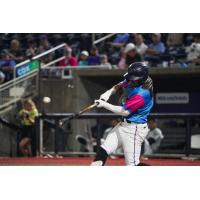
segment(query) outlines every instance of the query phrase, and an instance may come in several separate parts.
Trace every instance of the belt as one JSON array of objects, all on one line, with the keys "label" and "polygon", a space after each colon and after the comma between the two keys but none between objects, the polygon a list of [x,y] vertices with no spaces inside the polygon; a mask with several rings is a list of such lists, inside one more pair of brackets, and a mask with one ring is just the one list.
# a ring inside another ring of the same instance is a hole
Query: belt
[{"label": "belt", "polygon": [[133,123],[129,120],[125,118],[122,118],[122,121],[124,122],[131,123],[129,124]]},{"label": "belt", "polygon": [[122,118],[122,121],[130,124],[132,123],[137,124],[145,124],[147,122],[143,123],[139,123],[133,122],[125,118]]}]

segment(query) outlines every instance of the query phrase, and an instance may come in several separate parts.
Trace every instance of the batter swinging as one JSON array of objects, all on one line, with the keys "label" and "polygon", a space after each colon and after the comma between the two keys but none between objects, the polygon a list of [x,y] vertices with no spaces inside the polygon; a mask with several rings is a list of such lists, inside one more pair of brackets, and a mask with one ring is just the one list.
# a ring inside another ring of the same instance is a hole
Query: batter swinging
[{"label": "batter swinging", "polygon": [[[108,135],[105,141],[101,146],[98,151],[94,161],[91,165],[94,166],[100,166],[105,164],[107,157],[115,151],[120,147],[123,147],[126,165],[136,166],[137,165],[142,165],[140,162],[140,158],[141,146],[144,140],[148,133],[147,118],[153,105],[153,85],[152,80],[149,76],[148,72],[148,68],[143,62],[137,62],[130,65],[126,74],[124,74],[124,81],[112,87],[112,88],[101,95],[99,100],[94,100],[98,108],[103,107],[108,110],[122,116],[122,121],[115,126],[112,131]],[[124,101],[121,106],[117,106],[110,104],[107,102],[111,95],[117,92],[122,89],[125,96],[125,101]]]}]

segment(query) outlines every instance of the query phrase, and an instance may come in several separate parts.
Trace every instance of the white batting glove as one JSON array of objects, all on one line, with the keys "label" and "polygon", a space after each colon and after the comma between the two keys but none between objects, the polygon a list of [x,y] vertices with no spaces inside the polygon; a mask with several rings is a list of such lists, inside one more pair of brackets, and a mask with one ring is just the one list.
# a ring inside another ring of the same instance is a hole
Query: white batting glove
[{"label": "white batting glove", "polygon": [[100,96],[100,100],[101,99],[107,102],[112,94],[113,94],[114,90],[112,87],[110,90],[108,90]]},{"label": "white batting glove", "polygon": [[98,100],[96,100],[94,101],[97,106],[97,108],[101,108],[106,106],[105,105],[108,103],[100,99]]}]

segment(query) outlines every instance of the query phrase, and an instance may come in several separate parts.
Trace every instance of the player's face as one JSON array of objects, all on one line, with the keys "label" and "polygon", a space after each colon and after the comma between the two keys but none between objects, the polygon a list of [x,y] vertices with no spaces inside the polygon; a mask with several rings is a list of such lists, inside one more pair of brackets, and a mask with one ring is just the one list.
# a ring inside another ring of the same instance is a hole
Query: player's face
[{"label": "player's face", "polygon": [[134,88],[135,86],[136,88],[136,82],[131,80],[128,82],[128,83],[130,87]]},{"label": "player's face", "polygon": [[136,86],[136,82],[135,81],[126,79],[125,81],[124,79],[123,86],[124,88],[131,87],[135,87]]}]

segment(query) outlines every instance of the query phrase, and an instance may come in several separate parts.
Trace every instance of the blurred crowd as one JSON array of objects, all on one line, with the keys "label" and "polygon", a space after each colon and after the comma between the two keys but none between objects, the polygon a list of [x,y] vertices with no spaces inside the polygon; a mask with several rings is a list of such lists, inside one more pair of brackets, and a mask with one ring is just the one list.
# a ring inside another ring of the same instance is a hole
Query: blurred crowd
[{"label": "blurred crowd", "polygon": [[[0,84],[12,79],[13,75],[13,70],[17,64],[27,59],[29,59],[54,47],[64,42],[68,45],[62,50],[57,51],[41,58],[41,62],[44,64],[62,56],[66,57],[55,65],[62,67],[69,66],[77,66],[81,67],[88,66],[95,66],[111,68],[114,66],[121,69],[127,68],[132,63],[138,61],[145,61],[152,67],[170,67],[174,66],[183,67],[187,67],[196,65],[200,65],[200,34],[191,34],[173,33],[165,34],[155,33],[151,34],[127,33],[116,34],[94,46],[92,42],[92,34],[71,34],[64,33],[60,34],[0,34]],[[98,39],[108,34],[95,34],[95,39]]]}]

